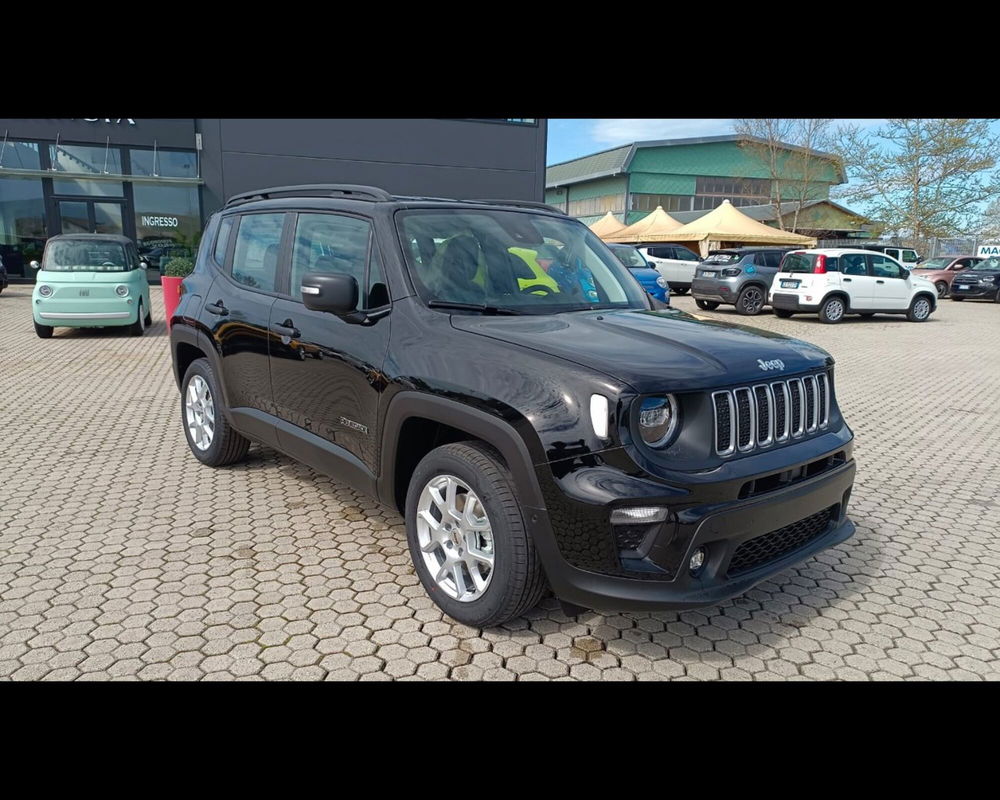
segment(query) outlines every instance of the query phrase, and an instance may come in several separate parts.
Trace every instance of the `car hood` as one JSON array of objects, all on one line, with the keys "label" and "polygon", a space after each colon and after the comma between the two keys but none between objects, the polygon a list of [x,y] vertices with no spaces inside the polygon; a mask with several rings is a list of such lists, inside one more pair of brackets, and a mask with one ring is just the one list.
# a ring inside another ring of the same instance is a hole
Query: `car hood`
[{"label": "car hood", "polygon": [[660,276],[660,274],[657,270],[650,268],[639,268],[635,269],[629,269],[630,273],[642,282],[651,282],[655,283]]},{"label": "car hood", "polygon": [[61,271],[48,271],[42,270],[37,273],[36,283],[119,283],[128,282],[134,271],[114,272]]},{"label": "car hood", "polygon": [[750,327],[702,319],[680,311],[609,310],[576,312],[545,316],[501,317],[451,316],[454,328],[545,353],[597,370],[631,385],[637,392],[680,391],[755,382],[783,375],[789,375],[834,363],[827,351],[803,341]]},{"label": "car hood", "polygon": [[974,280],[984,276],[988,276],[995,277],[1000,276],[1000,269],[985,269],[977,270],[967,269],[957,274],[955,280],[973,279]]},{"label": "car hood", "polygon": [[941,277],[946,277],[949,273],[957,275],[958,272],[945,269],[923,269],[918,267],[910,271],[914,276],[932,280]]}]

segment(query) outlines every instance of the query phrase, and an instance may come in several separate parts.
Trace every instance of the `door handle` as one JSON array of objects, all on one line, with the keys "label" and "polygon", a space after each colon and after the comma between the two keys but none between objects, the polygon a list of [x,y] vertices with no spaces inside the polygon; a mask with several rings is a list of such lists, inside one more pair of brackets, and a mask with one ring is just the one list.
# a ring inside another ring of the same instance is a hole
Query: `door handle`
[{"label": "door handle", "polygon": [[220,316],[226,316],[229,312],[222,300],[218,300],[215,304],[207,304],[205,308],[210,313]]},{"label": "door handle", "polygon": [[301,332],[293,324],[291,320],[287,320],[283,323],[270,326],[271,331],[281,336],[292,338],[298,338],[301,336]]},{"label": "door handle", "polygon": [[852,282],[852,279],[850,278],[843,278],[844,282]]},{"label": "door handle", "polygon": [[883,284],[886,282],[883,280],[877,280],[876,283],[879,284]]}]

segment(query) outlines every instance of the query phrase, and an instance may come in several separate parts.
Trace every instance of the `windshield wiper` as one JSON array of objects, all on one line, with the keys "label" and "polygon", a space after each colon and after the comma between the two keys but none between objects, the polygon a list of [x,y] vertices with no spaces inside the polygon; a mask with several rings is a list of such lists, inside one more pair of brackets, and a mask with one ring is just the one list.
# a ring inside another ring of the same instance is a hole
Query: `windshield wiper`
[{"label": "windshield wiper", "polygon": [[522,315],[523,312],[515,309],[488,305],[445,301],[439,300],[431,300],[426,304],[431,308],[437,308],[461,310],[476,311],[480,312],[486,315]]}]

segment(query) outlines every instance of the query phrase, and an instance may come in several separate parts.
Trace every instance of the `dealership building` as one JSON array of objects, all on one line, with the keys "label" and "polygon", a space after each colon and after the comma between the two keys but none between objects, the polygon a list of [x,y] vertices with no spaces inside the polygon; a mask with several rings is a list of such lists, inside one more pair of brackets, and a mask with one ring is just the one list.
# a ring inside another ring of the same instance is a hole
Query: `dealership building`
[{"label": "dealership building", "polygon": [[184,119],[87,118],[83,119],[0,119],[0,255],[12,280],[34,278],[29,262],[40,258],[46,238],[62,233],[87,232],[123,234],[133,239],[155,267],[163,256],[185,252],[196,245],[206,220],[232,194],[270,186],[306,183],[359,183],[379,186],[394,194],[541,201],[545,179],[546,121],[541,119]]},{"label": "dealership building", "polygon": [[829,199],[831,187],[847,182],[842,165],[836,156],[783,143],[776,147],[775,170],[771,168],[764,141],[736,135],[635,142],[547,167],[545,200],[590,225],[609,211],[626,224],[637,222],[659,206],[680,222],[689,223],[728,200],[749,216],[768,225],[778,227],[776,199],[780,195],[783,201],[798,198],[795,202],[781,202],[780,213],[786,230],[794,219],[797,232],[821,239],[864,238],[870,236],[871,220]]}]

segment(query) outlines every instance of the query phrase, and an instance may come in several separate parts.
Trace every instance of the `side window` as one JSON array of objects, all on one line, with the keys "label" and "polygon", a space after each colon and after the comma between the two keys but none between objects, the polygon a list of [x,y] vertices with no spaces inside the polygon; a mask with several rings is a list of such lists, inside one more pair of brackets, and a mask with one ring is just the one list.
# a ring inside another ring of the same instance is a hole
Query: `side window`
[{"label": "side window", "polygon": [[763,267],[770,266],[767,262],[766,256],[767,254],[763,252],[759,252],[754,255],[753,262],[756,266]]},{"label": "side window", "polygon": [[650,256],[660,258],[668,259],[673,257],[673,248],[663,247],[655,247],[648,250]]},{"label": "side window", "polygon": [[223,219],[220,224],[216,238],[213,254],[213,258],[216,264],[220,266],[224,266],[231,230],[236,217],[230,216]]},{"label": "side window", "polygon": [[879,254],[873,254],[871,261],[874,276],[878,278],[901,278],[899,265],[889,257]]},{"label": "side window", "polygon": [[267,292],[274,292],[282,230],[285,213],[271,213],[269,214],[245,214],[240,219],[232,267],[232,276],[235,281],[251,288]]},{"label": "side window", "polygon": [[779,251],[770,251],[765,254],[765,260],[766,266],[773,268],[779,268],[783,255],[783,253]]},{"label": "side window", "polygon": [[[840,272],[844,275],[851,276],[867,276],[866,254],[848,253],[839,257]],[[877,256],[879,259],[883,256]]]},{"label": "side window", "polygon": [[904,262],[911,263],[915,262],[917,258],[917,253],[913,250],[902,250],[902,259]]},{"label": "side window", "polygon": [[365,271],[368,255],[371,226],[369,222],[356,218],[333,214],[311,213],[299,213],[294,240],[291,265],[291,294],[297,297],[304,276],[309,272],[349,274],[356,279],[360,290],[364,293],[365,283]]},{"label": "side window", "polygon": [[679,245],[677,248],[678,259],[686,261],[697,261],[700,259],[697,255],[687,248]]}]

